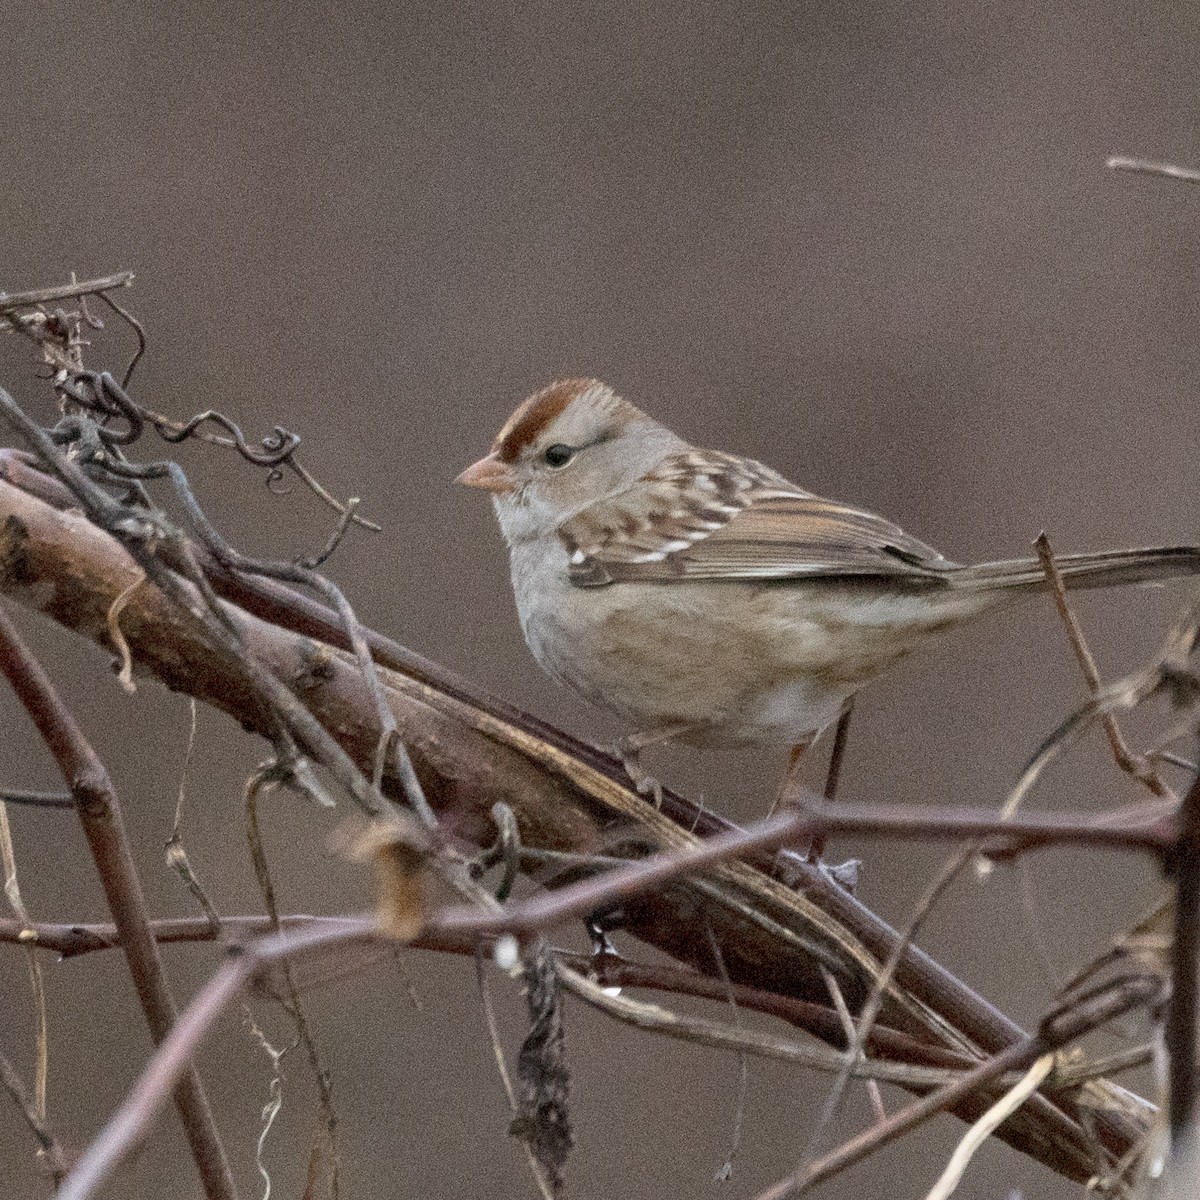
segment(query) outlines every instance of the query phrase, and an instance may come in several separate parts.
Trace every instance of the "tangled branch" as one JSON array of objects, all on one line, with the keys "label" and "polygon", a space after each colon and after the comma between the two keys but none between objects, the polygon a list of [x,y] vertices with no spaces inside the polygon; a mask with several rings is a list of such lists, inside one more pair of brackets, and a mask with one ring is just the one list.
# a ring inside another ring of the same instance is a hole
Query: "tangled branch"
[{"label": "tangled branch", "polygon": [[[125,275],[0,297],[0,323],[30,339],[48,368],[59,420],[48,427],[0,388],[0,418],[25,448],[0,453],[0,593],[117,653],[135,677],[151,677],[229,714],[272,745],[262,778],[327,800],[326,788],[355,800],[373,824],[358,844],[375,864],[385,900],[374,916],[308,918],[281,912],[264,877],[269,917],[152,921],[136,899],[137,880],[123,838],[97,844],[96,863],[115,917],[110,926],[0,921],[0,938],[76,955],[120,944],[145,994],[157,994],[155,940],[229,940],[226,961],[178,1020],[168,1001],[147,1008],[160,1046],[117,1113],[72,1170],[60,1196],[89,1196],[146,1134],[173,1089],[210,1197],[234,1194],[198,1148],[212,1122],[180,1098],[198,1084],[192,1056],[222,1010],[255,985],[298,1005],[306,970],[358,971],[391,946],[385,928],[415,948],[476,955],[514,942],[525,955],[555,928],[585,918],[598,933],[593,957],[554,952],[540,975],[537,1019],[558,1030],[558,987],[627,1024],[735,1052],[768,1054],[851,1079],[889,1079],[918,1097],[904,1109],[784,1178],[763,1197],[803,1191],[944,1110],[977,1122],[1038,1058],[1137,1008],[1157,1016],[1165,993],[1160,974],[1127,972],[1063,999],[1030,1036],[860,904],[821,866],[792,851],[838,832],[971,843],[997,860],[1064,845],[1138,852],[1176,872],[1181,900],[1171,1017],[1173,1120],[1190,1127],[1195,1083],[1194,998],[1177,974],[1194,968],[1200,884],[1200,792],[1193,786],[1181,809],[1165,787],[1153,804],[1096,815],[833,803],[803,794],[801,804],[741,830],[668,791],[659,811],[630,789],[620,762],[508,706],[362,625],[341,589],[317,570],[358,517],[349,500],[324,551],[300,562],[254,559],[235,550],[209,520],[177,462],[131,458],[151,428],[167,445],[194,438],[230,447],[260,470],[307,475],[294,458],[299,439],[278,425],[257,448],[217,409],[178,422],[137,401],[113,374],[84,367],[82,326],[97,327],[84,298],[97,295],[130,320],[109,294],[131,282]],[[1122,1167],[1144,1142],[1153,1108],[1102,1076],[1085,1061],[1055,1072],[999,1123],[997,1135],[1065,1176],[1123,1192]],[[61,761],[71,794],[3,795],[5,800],[64,807],[119,828],[114,790],[46,676],[0,611],[0,662]],[[1183,625],[1159,662],[1135,679],[1097,692],[1038,761],[1047,760],[1081,728],[1150,695],[1168,695],[1183,729],[1195,728],[1194,625]],[[826,1043],[816,1046],[722,1021],[686,1017],[604,990],[614,985],[699,997],[768,1014]],[[627,934],[674,958],[678,966],[651,966],[616,957],[602,930],[616,909]],[[165,483],[187,516],[178,527],[153,496]],[[432,874],[449,886],[455,901],[434,904],[423,880]],[[518,870],[541,889],[518,899],[508,894]],[[495,894],[483,884],[493,865],[505,871]],[[533,1095],[524,1108],[566,1115]],[[546,1186],[563,1188],[557,1167]]]}]

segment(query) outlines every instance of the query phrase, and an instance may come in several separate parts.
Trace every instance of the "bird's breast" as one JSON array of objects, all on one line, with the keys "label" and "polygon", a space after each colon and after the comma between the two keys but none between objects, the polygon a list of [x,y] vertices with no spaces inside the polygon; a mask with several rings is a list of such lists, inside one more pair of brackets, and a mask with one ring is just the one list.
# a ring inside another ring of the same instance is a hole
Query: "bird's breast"
[{"label": "bird's breast", "polygon": [[901,597],[856,585],[852,589],[813,580],[766,584],[738,581],[669,583],[625,582],[597,588],[575,588],[567,577],[567,553],[558,545],[533,543],[512,548],[513,583],[523,632],[534,657],[550,675],[641,731],[689,721],[698,727],[691,742],[764,744],[796,742],[836,720],[846,700],[864,683],[903,657],[928,634],[971,615],[922,596]]}]

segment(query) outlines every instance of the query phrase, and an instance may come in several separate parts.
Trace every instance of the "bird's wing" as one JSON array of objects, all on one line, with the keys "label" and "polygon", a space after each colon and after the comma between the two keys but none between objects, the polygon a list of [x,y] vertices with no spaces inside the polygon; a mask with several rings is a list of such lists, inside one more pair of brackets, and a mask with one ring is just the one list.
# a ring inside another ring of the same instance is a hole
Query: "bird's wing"
[{"label": "bird's wing", "polygon": [[558,528],[568,553],[570,578],[578,587],[597,586],[629,580],[668,582],[687,580],[775,580],[808,577],[890,576],[932,580],[958,566],[889,521],[867,511],[806,493],[760,463],[710,451],[689,450],[672,456],[628,488],[572,516]]}]

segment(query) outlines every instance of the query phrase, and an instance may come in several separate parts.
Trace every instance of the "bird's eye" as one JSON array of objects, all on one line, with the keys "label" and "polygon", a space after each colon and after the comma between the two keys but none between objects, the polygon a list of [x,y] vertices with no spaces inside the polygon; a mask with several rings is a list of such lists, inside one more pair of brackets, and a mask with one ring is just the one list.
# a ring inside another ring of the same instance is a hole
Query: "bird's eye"
[{"label": "bird's eye", "polygon": [[543,456],[545,463],[554,468],[560,468],[568,464],[576,453],[575,449],[565,444],[558,443],[552,445],[545,450]]}]

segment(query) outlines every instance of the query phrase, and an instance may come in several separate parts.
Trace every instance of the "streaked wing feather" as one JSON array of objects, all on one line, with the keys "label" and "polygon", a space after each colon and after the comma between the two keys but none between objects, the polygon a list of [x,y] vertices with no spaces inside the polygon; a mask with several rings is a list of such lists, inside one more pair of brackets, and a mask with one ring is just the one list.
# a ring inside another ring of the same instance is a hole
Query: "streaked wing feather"
[{"label": "streaked wing feather", "polygon": [[558,531],[569,553],[571,580],[579,586],[597,586],[624,580],[675,581],[686,579],[774,579],[878,575],[933,578],[957,566],[889,521],[866,511],[808,494],[760,464],[709,451],[689,451],[673,457],[624,492],[592,506],[565,522]]},{"label": "streaked wing feather", "polygon": [[766,498],[756,501],[708,538],[682,552],[684,578],[784,578],[853,575],[927,576],[954,566],[937,551],[905,533],[897,525],[866,511],[815,496],[793,495]]}]

